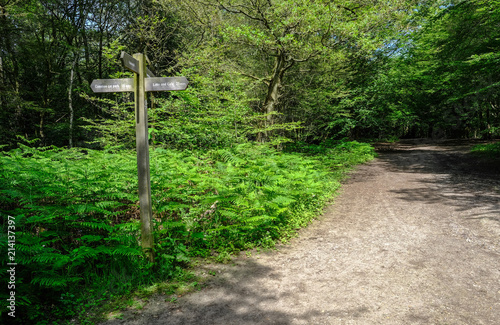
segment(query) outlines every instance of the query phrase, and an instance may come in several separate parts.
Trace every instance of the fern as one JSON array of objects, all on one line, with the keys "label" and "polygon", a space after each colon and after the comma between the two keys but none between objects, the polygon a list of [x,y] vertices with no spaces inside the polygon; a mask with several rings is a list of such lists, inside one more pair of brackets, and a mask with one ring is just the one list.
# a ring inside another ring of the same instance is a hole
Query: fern
[{"label": "fern", "polygon": [[268,216],[269,215],[260,215],[262,216],[258,216],[247,218],[243,221],[246,224],[259,225],[276,219],[276,218]]},{"label": "fern", "polygon": [[[19,278],[30,284],[22,294],[33,304],[43,305],[47,294],[52,297],[51,304],[61,296],[61,292],[77,291],[101,282],[105,288],[129,288],[134,283],[148,283],[153,279],[173,277],[188,261],[190,255],[209,256],[213,250],[228,252],[260,245],[272,246],[275,241],[293,234],[296,229],[308,223],[338,188],[345,169],[370,157],[370,151],[362,144],[352,143],[308,153],[280,152],[268,146],[236,143],[233,147],[202,152],[157,149],[150,153],[152,197],[155,235],[155,250],[159,265],[152,268],[143,257],[139,246],[140,230],[137,206],[136,158],[134,152],[112,148],[103,151],[49,148],[34,148],[24,147],[0,154],[0,214],[4,219],[8,215],[16,215],[17,251],[16,260],[20,263]],[[6,236],[0,236],[0,253],[5,255],[8,245]],[[1,266],[5,269],[5,260]]]},{"label": "fern", "polygon": [[76,226],[90,228],[88,229],[101,230],[112,231],[113,229],[113,227],[106,223],[100,222],[89,222],[86,221],[82,222],[77,222],[71,223],[71,225]]},{"label": "fern", "polygon": [[[47,264],[53,265],[62,266],[68,263],[70,261],[69,260],[68,256],[63,255],[59,253],[53,252],[43,252],[39,254],[32,257],[31,256],[30,262],[33,262]],[[55,250],[50,250],[53,251]]]},{"label": "fern", "polygon": [[35,277],[31,282],[33,284],[37,284],[44,287],[53,288],[64,287],[69,285],[73,283],[76,283],[82,280],[82,277],[75,276],[71,277],[65,276],[59,276],[56,274],[46,274],[44,275],[40,275]]},{"label": "fern", "polygon": [[138,247],[130,247],[121,245],[116,247],[115,247],[112,252],[112,255],[118,255],[130,257],[138,256],[142,256],[142,253]]}]

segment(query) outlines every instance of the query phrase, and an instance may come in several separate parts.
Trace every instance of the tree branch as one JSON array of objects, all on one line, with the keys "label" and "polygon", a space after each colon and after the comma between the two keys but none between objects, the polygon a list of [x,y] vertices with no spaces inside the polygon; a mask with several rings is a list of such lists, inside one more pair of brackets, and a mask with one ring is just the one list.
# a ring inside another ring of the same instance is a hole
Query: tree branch
[{"label": "tree branch", "polygon": [[269,86],[270,82],[270,80],[266,78],[261,78],[248,74],[241,72],[239,72],[237,73],[243,76],[248,77],[252,79],[263,83],[267,86]]},{"label": "tree branch", "polygon": [[265,21],[261,18],[253,16],[246,12],[242,10],[238,9],[235,8],[240,7],[247,9],[249,9],[244,6],[240,5],[230,8],[226,6],[219,1],[219,6],[223,9],[231,13],[236,14],[241,14],[247,17],[247,18],[265,23]]},{"label": "tree branch", "polygon": [[320,53],[319,49],[318,51],[314,51],[312,52],[306,57],[302,59],[297,59],[290,55],[290,59],[287,61],[291,61],[295,63],[305,62],[318,55]]},{"label": "tree branch", "polygon": [[361,5],[355,8],[352,8],[352,9],[342,5],[338,5],[338,7],[350,12],[355,16],[358,17],[358,13],[355,11],[361,8],[362,7]]}]

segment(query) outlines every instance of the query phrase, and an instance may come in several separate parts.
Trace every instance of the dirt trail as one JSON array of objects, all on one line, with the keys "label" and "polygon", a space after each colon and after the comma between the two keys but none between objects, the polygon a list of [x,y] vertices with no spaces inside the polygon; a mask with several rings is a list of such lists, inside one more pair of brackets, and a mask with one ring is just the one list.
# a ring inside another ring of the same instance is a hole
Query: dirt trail
[{"label": "dirt trail", "polygon": [[165,301],[165,297],[156,297],[142,310],[127,313],[123,320],[109,321],[105,324],[243,324],[500,324],[500,165],[479,163],[466,153],[469,147],[455,144],[403,144],[381,154],[375,161],[359,167],[345,184],[342,193],[320,219],[301,232],[300,236],[278,250],[247,257],[243,254],[234,261],[234,265],[212,265],[206,267],[217,269],[217,274],[203,290],[182,297],[174,304]]}]

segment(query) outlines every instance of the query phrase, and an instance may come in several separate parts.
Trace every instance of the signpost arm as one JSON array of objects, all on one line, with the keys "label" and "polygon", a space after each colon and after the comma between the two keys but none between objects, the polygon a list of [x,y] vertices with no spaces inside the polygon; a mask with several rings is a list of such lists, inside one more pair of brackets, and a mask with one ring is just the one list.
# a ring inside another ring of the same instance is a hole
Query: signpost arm
[{"label": "signpost arm", "polygon": [[139,189],[140,215],[141,221],[141,244],[143,249],[146,253],[150,261],[154,262],[154,254],[153,252],[154,240],[152,232],[152,215],[151,192],[150,178],[149,157],[148,128],[148,120],[145,91],[146,64],[145,59],[143,54],[134,54],[134,58],[139,62],[138,73],[135,74],[134,79],[135,110],[136,120],[136,142]]}]

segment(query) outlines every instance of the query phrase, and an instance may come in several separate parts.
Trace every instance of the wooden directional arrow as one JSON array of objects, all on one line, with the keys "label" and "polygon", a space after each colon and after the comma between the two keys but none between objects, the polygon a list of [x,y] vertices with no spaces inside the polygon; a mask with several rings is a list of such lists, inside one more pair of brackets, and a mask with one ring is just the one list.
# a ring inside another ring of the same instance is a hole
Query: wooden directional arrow
[{"label": "wooden directional arrow", "polygon": [[124,67],[133,72],[138,74],[139,72],[139,62],[133,57],[127,53],[123,51],[121,53],[120,60],[121,60]]},{"label": "wooden directional arrow", "polygon": [[146,74],[147,78],[154,78],[155,76],[147,67],[146,69]]},{"label": "wooden directional arrow", "polygon": [[[127,53],[123,51],[121,53],[120,60],[122,61],[122,65],[129,70],[135,73],[139,74],[139,62],[133,57]],[[147,68],[146,69],[146,75],[149,79],[156,76]]]},{"label": "wooden directional arrow", "polygon": [[188,86],[188,80],[184,77],[157,77],[153,78],[145,78],[145,87],[147,92],[154,91],[174,91],[185,90]]},{"label": "wooden directional arrow", "polygon": [[[145,92],[158,91],[178,91],[187,89],[188,85],[188,80],[184,77],[153,77],[149,78],[145,78]],[[134,92],[134,79],[130,78],[124,78],[122,79],[95,79],[91,84],[91,89],[96,93],[123,92]]]},{"label": "wooden directional arrow", "polygon": [[96,79],[92,81],[91,85],[91,89],[96,93],[119,92],[134,92],[134,79],[130,78],[125,78],[123,79]]}]

